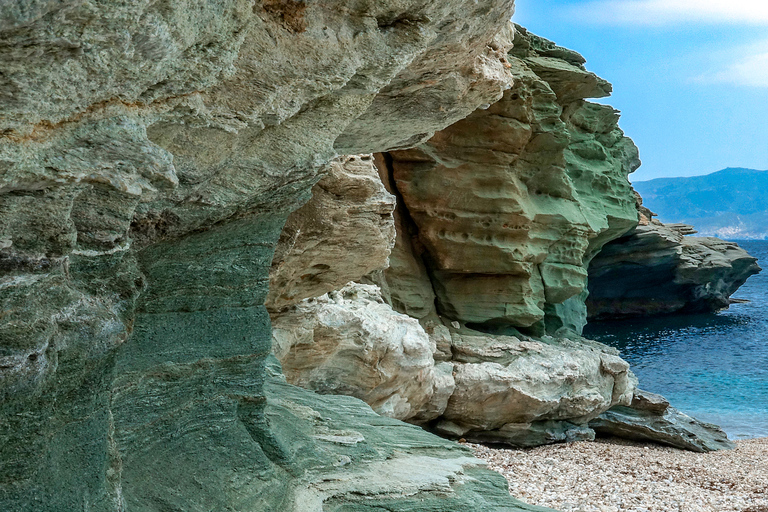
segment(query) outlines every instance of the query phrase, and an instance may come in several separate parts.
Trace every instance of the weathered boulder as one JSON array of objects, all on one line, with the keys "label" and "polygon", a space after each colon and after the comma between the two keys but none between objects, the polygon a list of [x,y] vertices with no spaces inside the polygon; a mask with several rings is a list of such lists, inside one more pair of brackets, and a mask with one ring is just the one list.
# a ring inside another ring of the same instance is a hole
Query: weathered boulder
[{"label": "weathered boulder", "polygon": [[345,394],[362,399],[380,414],[398,419],[431,420],[443,413],[454,386],[450,368],[436,368],[433,356],[435,346],[417,320],[394,311],[383,300],[377,286],[351,283],[340,290],[318,298],[304,301],[276,315],[273,324],[273,351],[281,363],[288,383],[326,394]]},{"label": "weathered boulder", "polygon": [[582,439],[593,435],[586,426],[587,422],[609,408],[619,404],[628,405],[632,398],[637,382],[627,363],[620,358],[615,350],[595,342],[546,336],[538,340],[525,337],[490,335],[465,330],[453,333],[453,356],[455,387],[444,414],[434,428],[440,433],[478,441],[502,442],[520,446],[531,446],[548,442]]},{"label": "weathered boulder", "polygon": [[432,421],[429,427],[444,435],[524,446],[581,438],[590,433],[586,423],[612,406],[630,403],[637,381],[627,365],[611,348],[587,340],[546,337],[537,340],[522,336],[489,335],[466,329],[450,332],[450,362],[435,363],[436,344],[417,320],[394,311],[383,301],[376,286],[351,283],[337,292],[305,301],[276,315],[273,324],[273,351],[281,362],[288,382],[326,394],[345,394],[362,399],[380,414],[421,424]]},{"label": "weathered boulder", "polygon": [[735,443],[729,441],[724,431],[716,425],[699,421],[675,409],[662,397],[655,394],[637,390],[629,406],[617,406],[603,413],[588,424],[599,434],[644,441],[650,441],[696,452],[705,452],[735,448]]},{"label": "weathered boulder", "polygon": [[[309,459],[288,465],[286,453],[301,449],[299,439],[280,434],[285,425],[265,414],[264,365],[271,346],[270,321],[264,306],[274,248],[287,215],[308,199],[310,189],[341,146],[351,155],[408,146],[498,98],[509,82],[506,54],[513,0],[424,2],[339,1],[162,1],[156,2],[15,2],[0,7],[0,170],[0,297],[4,313],[0,353],[0,507],[4,510],[279,510],[302,488]],[[336,500],[331,509],[347,506]]]},{"label": "weathered boulder", "polygon": [[[519,29],[509,59],[515,82],[501,100],[442,131],[416,149],[391,152],[383,157],[407,212],[407,221],[413,221],[417,256],[423,256],[438,302],[438,312],[449,318],[475,324],[506,324],[542,333],[546,322],[551,333],[564,326],[579,332],[585,320],[582,294],[586,287],[588,260],[607,242],[636,225],[637,215],[627,175],[639,165],[636,148],[617,126],[618,114],[611,107],[587,102],[582,98],[607,96],[611,85],[584,69],[582,57]],[[409,249],[396,246],[393,252],[393,270],[385,272],[392,297],[404,305],[400,310],[422,309],[419,304],[409,305],[415,294],[407,293],[400,299],[398,289],[413,290],[412,275],[398,269]]]},{"label": "weathered boulder", "polygon": [[345,157],[331,163],[322,178],[312,189],[312,197],[309,202],[289,216],[280,236],[270,272],[270,288],[266,304],[268,309],[275,310],[294,304],[305,298],[316,297],[337,289],[374,271],[386,268],[390,251],[395,241],[395,228],[392,213],[395,206],[395,197],[388,193],[382,184],[370,154]]},{"label": "weathered boulder", "polygon": [[587,305],[589,317],[598,320],[676,313],[712,312],[727,308],[732,294],[751,276],[761,270],[754,258],[736,244],[711,237],[704,238],[688,236],[696,232],[692,226],[680,224],[664,224],[654,219],[648,209],[641,209],[643,220],[639,226],[625,235],[605,245],[589,265],[589,294]]}]

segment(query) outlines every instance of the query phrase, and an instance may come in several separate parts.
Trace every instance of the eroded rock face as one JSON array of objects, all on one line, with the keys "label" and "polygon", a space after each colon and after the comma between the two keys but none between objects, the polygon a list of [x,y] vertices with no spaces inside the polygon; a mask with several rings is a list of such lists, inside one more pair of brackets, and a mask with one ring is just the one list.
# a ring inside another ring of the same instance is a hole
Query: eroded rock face
[{"label": "eroded rock face", "polygon": [[[388,269],[365,275],[356,253],[338,266],[348,271],[344,276],[380,286],[349,284],[341,291],[273,313],[275,348],[290,382],[325,393],[346,393],[363,399],[381,414],[418,423],[445,436],[521,446],[595,438],[592,427],[635,404],[637,380],[615,350],[577,335],[586,321],[586,264],[605,244],[639,223],[650,226],[649,213],[637,211],[636,199],[626,177],[638,164],[636,148],[617,127],[617,113],[610,107],[584,102],[583,97],[607,95],[610,85],[584,69],[581,56],[520,30],[508,62],[516,81],[500,101],[443,130],[416,149],[376,154],[374,160],[385,189],[399,198],[393,215],[397,233]],[[332,204],[320,201],[313,215],[321,219],[358,202],[339,193]],[[697,435],[698,430],[666,425],[657,412],[647,412],[668,439]],[[315,260],[334,260],[333,235],[326,229],[327,244],[315,244]],[[291,284],[307,296],[317,292],[313,282]],[[297,257],[295,267],[311,276],[311,268]],[[677,446],[696,446],[697,440]]]},{"label": "eroded rock face", "polygon": [[736,244],[711,237],[706,238],[686,236],[695,233],[694,227],[678,224],[665,224],[651,219],[650,214],[643,223],[624,236],[606,245],[589,266],[589,297],[587,301],[589,316],[595,320],[634,317],[683,312],[711,312],[727,308],[732,294],[751,276],[761,270],[754,258]]},{"label": "eroded rock face", "polygon": [[509,41],[503,30],[512,11],[512,0],[432,2],[212,2],[17,2],[0,7],[0,63],[0,135],[0,299],[6,314],[0,351],[0,508],[7,510],[141,510],[279,509],[309,463],[307,458],[286,469],[293,440],[276,443],[279,428],[264,415],[264,362],[270,350],[270,321],[264,306],[274,248],[287,215],[306,200],[320,170],[344,147],[351,153],[382,151],[420,140],[500,96],[509,81],[505,54]]},{"label": "eroded rock face", "polygon": [[273,325],[273,351],[281,363],[288,382],[325,394],[344,394],[362,399],[378,413],[397,419],[423,421],[434,419],[443,413],[454,386],[450,368],[436,368],[433,356],[434,344],[417,320],[394,311],[381,297],[380,291],[376,286],[351,283],[340,290],[313,300],[307,300],[276,315]]},{"label": "eroded rock face", "polygon": [[523,336],[489,335],[465,329],[444,328],[448,336],[450,360],[437,363],[432,355],[437,353],[434,332],[429,335],[417,320],[394,311],[383,301],[377,286],[352,283],[341,289],[319,298],[306,300],[276,315],[273,324],[273,351],[282,364],[288,382],[325,394],[345,394],[362,399],[383,415],[429,426],[443,435],[524,446],[594,437],[586,422],[615,405],[630,405],[637,382],[627,363],[619,358],[616,351],[598,343],[578,338],[572,340],[547,336],[539,340]]},{"label": "eroded rock face", "polygon": [[297,303],[305,298],[316,297],[340,288],[349,282],[388,266],[388,258],[395,241],[395,227],[392,213],[395,207],[395,198],[383,186],[371,155],[347,156],[331,163],[322,179],[312,188],[312,200],[290,215],[280,237],[270,273],[270,289],[266,304],[269,309],[276,310]]},{"label": "eroded rock face", "polygon": [[[350,278],[380,284],[383,298],[403,315],[396,314],[377,296],[360,297],[361,285],[350,285],[338,293],[273,313],[275,349],[290,382],[325,393],[346,393],[363,399],[382,414],[425,425],[444,435],[523,446],[595,437],[587,422],[614,405],[629,404],[637,382],[628,365],[609,348],[577,336],[584,322],[585,263],[602,244],[637,223],[635,204],[626,176],[637,163],[636,148],[616,127],[617,115],[610,107],[586,103],[582,97],[607,95],[611,86],[583,68],[580,56],[522,31],[508,60],[515,82],[501,100],[442,131],[416,149],[375,155],[375,163],[385,187],[399,199],[393,216],[397,234],[386,272],[366,276],[356,264],[364,250],[338,263]],[[462,327],[462,323],[495,324],[498,329],[535,326],[542,335],[546,315],[553,331],[567,326],[572,339],[483,333]],[[315,216],[323,219],[356,203],[356,198],[337,195],[335,204],[319,203]],[[328,243],[316,244],[317,260],[335,261],[331,229],[324,233]],[[314,284],[294,281],[294,287],[309,297]],[[297,260],[297,268],[310,274],[310,266]],[[420,347],[409,355],[406,344]]]},{"label": "eroded rock face", "polygon": [[[504,324],[543,332],[546,316],[552,332],[563,326],[579,331],[584,321],[582,294],[586,287],[586,263],[604,244],[637,224],[637,215],[627,175],[639,165],[636,148],[617,126],[618,115],[611,107],[586,102],[583,98],[607,96],[611,85],[584,69],[581,56],[519,29],[509,58],[515,82],[500,101],[443,130],[417,149],[393,152],[387,156],[392,176],[417,234],[437,297],[439,312],[450,318],[474,324]],[[395,270],[386,274],[394,298],[403,273]],[[393,262],[400,253],[396,245]]]}]

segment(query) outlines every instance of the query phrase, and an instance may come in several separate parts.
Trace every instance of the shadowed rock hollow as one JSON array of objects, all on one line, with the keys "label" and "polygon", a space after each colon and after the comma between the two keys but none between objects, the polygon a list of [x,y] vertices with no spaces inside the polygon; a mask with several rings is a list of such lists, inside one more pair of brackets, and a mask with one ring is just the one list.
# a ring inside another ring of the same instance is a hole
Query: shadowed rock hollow
[{"label": "shadowed rock hollow", "polygon": [[653,218],[655,214],[643,206],[638,195],[638,208],[640,212],[640,225],[611,243],[591,262],[589,269],[589,298],[587,302],[589,316],[597,320],[647,316],[660,314],[714,312],[729,307],[731,295],[751,276],[761,271],[756,259],[734,243],[711,237],[692,237],[696,232],[693,226],[682,224],[664,224]]}]

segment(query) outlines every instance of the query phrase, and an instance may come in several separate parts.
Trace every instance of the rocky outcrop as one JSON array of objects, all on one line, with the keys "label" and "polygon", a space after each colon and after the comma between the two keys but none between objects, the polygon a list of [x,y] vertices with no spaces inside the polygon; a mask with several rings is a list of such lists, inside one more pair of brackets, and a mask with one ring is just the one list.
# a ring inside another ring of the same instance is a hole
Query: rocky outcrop
[{"label": "rocky outcrop", "polygon": [[602,435],[621,437],[635,440],[650,441],[696,452],[705,452],[735,448],[735,443],[729,441],[726,434],[718,426],[696,420],[671,407],[668,401],[659,395],[637,390],[629,406],[617,406],[605,412],[590,422],[589,426]]},{"label": "rocky outcrop", "polygon": [[[367,275],[350,260],[344,277],[378,284],[379,288],[355,284],[315,300],[306,300],[275,314],[274,345],[290,382],[324,393],[346,393],[363,399],[382,414],[420,424],[447,437],[524,446],[594,438],[596,432],[649,440],[698,451],[733,447],[719,429],[688,417],[636,390],[636,378],[614,350],[578,336],[586,320],[586,267],[597,268],[621,240],[645,232],[668,232],[676,271],[704,290],[696,297],[711,304],[739,279],[722,272],[721,256],[736,246],[717,240],[683,239],[690,227],[661,225],[639,206],[626,177],[639,163],[634,145],[618,130],[616,113],[609,107],[588,103],[584,97],[605,95],[610,89],[606,83],[584,69],[581,57],[520,29],[508,61],[516,80],[500,101],[443,130],[417,148],[376,155],[374,160],[386,189],[399,198],[394,217],[396,240],[390,255],[390,268]],[[330,249],[317,244],[317,260],[335,261]],[[623,271],[630,279],[650,275]],[[345,208],[345,198],[339,194],[336,208]],[[681,260],[689,262],[689,273],[679,266]],[[658,271],[659,261],[650,263]]]},{"label": "rocky outcrop", "polygon": [[431,420],[442,414],[454,387],[451,367],[445,368],[436,367],[433,356],[435,346],[417,320],[394,311],[382,299],[378,287],[352,283],[340,290],[313,300],[304,301],[276,316],[273,325],[273,351],[282,364],[288,382],[326,394],[344,394],[362,399],[380,414],[398,419]]},{"label": "rocky outcrop", "polygon": [[[636,148],[617,126],[618,114],[611,107],[583,101],[588,97],[608,96],[611,85],[583,68],[583,57],[519,29],[509,59],[515,82],[500,101],[447,128],[416,149],[389,153],[386,159],[397,190],[414,225],[415,251],[425,259],[441,315],[472,324],[504,324],[540,333],[566,327],[579,332],[585,321],[582,294],[586,287],[586,263],[608,241],[627,231],[638,222],[627,174],[639,165]],[[411,278],[395,266],[404,250],[396,247],[393,253],[393,271],[386,274],[394,298],[398,289],[412,290]],[[398,300],[407,312],[409,294]],[[410,309],[424,309],[418,304]]]},{"label": "rocky outcrop", "polygon": [[[273,427],[272,438],[264,438],[260,441],[273,449],[285,470],[285,480],[255,499],[247,497],[251,510],[273,510],[281,512],[382,510],[401,512],[428,510],[460,511],[465,510],[517,512],[554,512],[547,508],[531,506],[510,498],[504,478],[486,469],[485,464],[473,457],[471,451],[455,443],[441,440],[417,427],[377,415],[365,404],[354,398],[339,396],[321,396],[286,384],[279,374],[279,366],[269,368],[265,389],[267,404],[265,414]],[[301,472],[302,479],[290,478],[293,472]],[[168,484],[172,482],[172,473],[166,476]],[[185,499],[176,498],[176,503],[185,504]],[[243,458],[242,463],[254,464],[251,460]]]},{"label": "rocky outcrop", "polygon": [[440,434],[482,442],[504,443],[516,446],[532,446],[560,441],[594,439],[594,433],[586,425],[588,421],[614,405],[629,404],[637,382],[627,363],[618,356],[618,352],[598,343],[580,339],[554,338],[546,335],[539,340],[521,336],[492,336],[468,330],[452,333],[452,343],[455,389],[440,420],[434,423],[433,428]]},{"label": "rocky outcrop", "polygon": [[[609,107],[585,102],[583,97],[607,95],[610,85],[584,69],[582,57],[519,29],[508,61],[516,80],[502,99],[440,132],[417,148],[375,155],[374,162],[385,188],[399,199],[394,214],[396,237],[386,270],[368,273],[360,261],[381,264],[363,248],[339,261],[335,241],[346,236],[345,224],[311,236],[313,261],[326,261],[327,272],[376,285],[351,283],[336,292],[273,311],[273,346],[289,382],[323,393],[344,393],[363,399],[381,414],[419,424],[444,436],[521,446],[595,438],[590,421],[631,405],[638,381],[615,350],[578,335],[585,322],[586,265],[605,243],[637,225],[638,211],[627,176],[638,164],[636,149],[617,127],[617,113]],[[325,188],[315,187],[315,198],[306,206],[315,218],[325,219],[359,204],[357,195],[334,194],[332,203],[325,200]],[[298,240],[273,266],[273,276],[285,265],[313,275],[304,261],[301,235],[290,221],[282,237]],[[295,297],[311,297],[324,289],[294,279]],[[360,238],[387,231],[376,228],[364,232]],[[353,176],[367,182],[371,173]]]},{"label": "rocky outcrop", "polygon": [[630,232],[606,245],[592,261],[589,268],[589,296],[587,303],[589,317],[598,320],[676,313],[689,313],[717,311],[728,307],[731,295],[752,275],[760,271],[757,260],[734,243],[710,237],[706,238],[687,236],[696,233],[692,226],[681,224],[664,224],[652,218],[654,214],[641,206],[641,224]]},{"label": "rocky outcrop", "polygon": [[288,217],[278,242],[270,273],[270,288],[266,304],[270,310],[277,310],[296,303],[305,298],[316,297],[337,289],[374,271],[386,268],[390,251],[395,241],[395,228],[392,213],[395,206],[395,197],[388,193],[382,184],[370,154],[347,157],[333,162],[324,170],[322,179],[313,187],[311,200]]},{"label": "rocky outcrop", "polygon": [[288,382],[326,394],[345,394],[361,398],[383,415],[425,425],[443,435],[472,440],[502,442],[513,445],[526,446],[593,436],[586,423],[602,412],[618,404],[629,405],[637,382],[627,363],[619,358],[616,351],[598,343],[576,338],[572,340],[547,336],[539,340],[523,336],[493,336],[467,329],[443,328],[448,338],[450,361],[435,362],[437,329],[430,334],[413,318],[393,311],[381,298],[378,287],[353,283],[336,292],[303,302],[276,315],[273,325],[273,350],[281,362]]},{"label": "rocky outcrop", "polygon": [[[271,347],[270,321],[264,306],[274,248],[288,214],[305,202],[322,169],[340,152],[358,154],[410,146],[499,97],[510,81],[506,53],[512,0],[424,2],[295,2],[291,1],[201,2],[16,2],[0,7],[0,111],[0,300],[4,311],[0,347],[0,507],[4,510],[281,510],[312,486],[304,478],[326,451],[291,459],[304,446],[301,435],[286,435],[326,420],[294,416],[289,426],[272,412],[281,398],[265,394],[265,361]],[[471,486],[505,506],[505,484],[473,468]],[[296,510],[359,508],[358,495],[331,493]],[[457,481],[444,472],[446,485],[425,485],[419,499],[447,492]],[[437,456],[451,450],[434,437],[419,438]],[[455,506],[470,510],[489,509],[473,496]],[[385,507],[393,511],[411,506],[392,498]],[[343,430],[343,416],[334,416],[334,429]],[[382,429],[382,437],[399,434],[400,429]],[[403,479],[423,476],[405,472]]]}]

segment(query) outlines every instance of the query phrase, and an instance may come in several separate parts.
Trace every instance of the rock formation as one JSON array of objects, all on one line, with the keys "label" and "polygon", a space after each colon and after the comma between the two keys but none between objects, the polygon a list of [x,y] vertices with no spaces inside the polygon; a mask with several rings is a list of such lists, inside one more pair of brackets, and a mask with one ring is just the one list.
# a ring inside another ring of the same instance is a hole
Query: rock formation
[{"label": "rock formation", "polygon": [[[254,510],[296,511],[538,510],[510,499],[502,477],[482,469],[462,448],[394,419],[378,416],[356,398],[320,395],[285,384],[270,355],[273,334],[267,304],[276,321],[276,350],[290,379],[316,389],[361,396],[381,412],[448,433],[525,444],[591,436],[587,422],[614,405],[630,404],[636,386],[630,370],[609,348],[581,339],[587,262],[606,242],[630,229],[637,219],[625,175],[638,165],[636,149],[617,127],[615,110],[583,100],[608,94],[609,84],[585,70],[581,56],[520,30],[511,49],[513,0],[420,2],[263,0],[259,1],[59,2],[24,0],[0,6],[0,303],[0,509],[13,511]],[[374,179],[370,157],[333,161],[337,156],[378,153],[385,185],[401,202],[392,218],[392,199]],[[338,289],[366,272],[368,285]],[[495,407],[477,408],[478,397],[487,397]],[[300,210],[315,185],[315,200]],[[390,271],[380,271],[391,249]]]},{"label": "rock formation", "polygon": [[386,191],[381,181],[371,155],[349,157],[332,162],[323,172],[323,178],[312,188],[312,200],[290,215],[284,227],[276,249],[270,277],[270,288],[266,304],[269,309],[276,310],[296,303],[305,298],[316,297],[341,288],[347,283],[388,266],[388,257],[395,240],[395,228],[392,213],[395,207],[395,197]]},{"label": "rock formation", "polygon": [[[273,277],[289,266],[314,275],[303,261],[311,244],[313,261],[325,261],[324,273],[379,285],[350,284],[338,292],[273,311],[275,350],[289,382],[323,393],[344,393],[363,399],[382,414],[423,425],[443,435],[527,446],[551,442],[595,437],[587,422],[613,406],[630,404],[637,381],[614,350],[578,336],[585,319],[583,299],[586,283],[586,261],[608,240],[623,233],[638,221],[627,175],[638,164],[636,148],[617,128],[617,115],[612,108],[583,101],[584,96],[605,96],[611,86],[583,68],[582,57],[518,28],[508,62],[515,79],[502,99],[440,132],[416,149],[378,154],[375,161],[385,187],[400,199],[394,217],[397,234],[388,269],[364,277],[365,264],[386,267],[363,251],[354,251],[341,261],[333,241],[345,236],[344,225],[324,231],[327,243],[317,243],[315,235],[300,232],[301,210],[290,217],[282,240],[295,240],[273,265]],[[318,220],[331,218],[337,210],[355,210],[349,221],[376,207],[363,207],[357,196],[340,195],[329,205],[321,181],[306,209]],[[361,238],[381,240],[391,233],[387,221],[361,234]],[[296,298],[318,294],[311,278],[307,284],[294,280]],[[332,176],[352,164],[344,163],[330,170]],[[360,158],[346,160],[359,167]]]},{"label": "rock formation", "polygon": [[[339,153],[366,153],[408,147],[498,98],[511,81],[506,56],[513,0],[422,2],[273,1],[41,2],[27,0],[0,6],[0,170],[0,297],[3,313],[0,343],[0,509],[17,511],[220,510],[354,510],[363,508],[355,483],[371,479],[370,461],[387,459],[383,445],[409,428],[371,417],[363,421],[382,425],[379,435],[343,436],[345,416],[365,415],[365,405],[347,398],[321,398],[280,386],[265,388],[265,361],[270,351],[271,327],[264,304],[274,248],[288,214],[305,202],[322,169]],[[411,462],[392,466],[398,485],[385,489],[359,486],[389,511],[413,508],[412,501],[444,499],[449,509],[488,510],[490,505],[516,511],[503,482],[462,457],[441,467],[418,454],[449,458],[456,449],[419,431]],[[334,464],[346,469],[348,487],[319,482]],[[329,447],[357,445],[335,460]],[[325,408],[341,411],[338,415],[311,412]],[[435,470],[425,477],[421,461]]]},{"label": "rock formation", "polygon": [[623,236],[609,243],[591,262],[589,269],[589,296],[587,303],[589,317],[598,320],[675,313],[688,313],[717,311],[728,307],[731,295],[752,275],[760,271],[757,260],[733,242],[724,241],[717,238],[687,236],[696,233],[692,226],[681,224],[664,224],[653,218],[654,214],[644,207],[639,199],[640,225]]},{"label": "rock formation", "polygon": [[589,426],[600,434],[644,441],[652,441],[691,451],[702,452],[735,448],[735,443],[729,441],[726,434],[718,426],[698,421],[671,407],[668,401],[659,395],[637,389],[629,406],[616,406],[590,422]]},{"label": "rock formation", "polygon": [[[448,437],[525,446],[595,437],[594,425],[605,431],[610,416],[614,432],[629,432],[669,444],[676,436],[695,439],[670,444],[697,449],[727,448],[727,443],[696,441],[692,421],[666,411],[644,411],[645,433],[617,418],[638,402],[637,380],[615,350],[579,336],[586,319],[585,307],[587,264],[607,244],[638,224],[637,202],[626,176],[639,164],[636,147],[619,131],[614,109],[584,101],[585,96],[606,96],[611,86],[583,68],[582,57],[518,28],[508,62],[515,79],[500,101],[480,109],[415,148],[368,157],[350,157],[330,168],[327,180],[338,174],[366,183],[365,187],[348,182],[347,190],[369,189],[376,170],[387,190],[399,199],[392,217],[380,207],[383,190],[365,195],[336,192],[329,203],[327,186],[318,183],[308,204],[289,218],[272,270],[273,284],[287,267],[303,278],[290,280],[293,291],[272,311],[274,349],[289,382],[322,393],[344,393],[364,400],[381,414],[415,423]],[[340,257],[337,249],[359,218],[377,218],[357,235],[367,244]],[[303,232],[299,226],[308,219],[325,229]],[[348,212],[347,222],[330,223],[340,210]],[[372,253],[389,254],[389,267]],[[324,262],[316,273],[308,262]],[[358,172],[345,172],[352,165]]]},{"label": "rock formation", "polygon": [[[553,332],[564,326],[579,333],[586,321],[580,296],[586,289],[586,263],[608,241],[629,230],[638,220],[627,177],[639,164],[636,147],[617,127],[618,115],[611,107],[583,101],[588,97],[608,96],[611,85],[584,69],[582,56],[518,29],[509,59],[516,81],[500,101],[447,128],[416,149],[389,153],[389,169],[413,226],[417,247],[427,264],[440,314],[470,324],[503,324],[525,329],[532,333]],[[411,283],[400,284],[403,272],[386,272],[394,301],[398,289],[412,290]],[[403,251],[395,248],[392,267]],[[408,311],[407,297],[397,297]]]},{"label": "rock formation", "polygon": [[[313,300],[305,301],[277,316],[273,324],[273,351],[282,364],[287,380],[293,384],[327,394],[346,394],[362,399],[380,414],[394,418],[429,420],[441,415],[454,388],[450,365],[443,371],[435,365],[433,354],[435,350],[434,344],[417,320],[394,311],[382,300],[378,287],[352,283],[340,290]],[[427,404],[436,403],[434,413],[426,416]]]}]

